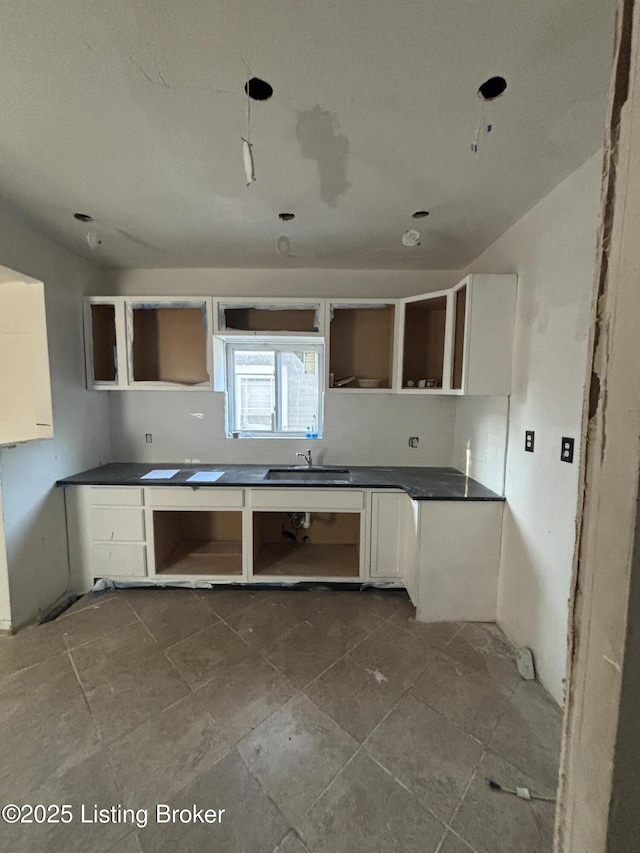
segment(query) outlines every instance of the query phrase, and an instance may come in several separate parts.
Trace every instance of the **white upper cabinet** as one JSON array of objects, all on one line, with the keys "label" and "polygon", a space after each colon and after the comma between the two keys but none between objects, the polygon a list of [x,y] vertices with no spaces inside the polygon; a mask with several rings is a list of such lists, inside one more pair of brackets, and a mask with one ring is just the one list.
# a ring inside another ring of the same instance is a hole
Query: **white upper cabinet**
[{"label": "white upper cabinet", "polygon": [[511,390],[512,345],[517,279],[516,275],[470,275],[452,289],[408,298],[401,301],[401,321],[396,363],[396,383],[400,393],[471,395],[509,395]]},{"label": "white upper cabinet", "polygon": [[[326,342],[326,387],[329,393],[391,393],[433,395],[510,395],[513,329],[517,277],[513,275],[470,275],[453,288],[401,299],[363,298],[312,299],[231,297],[222,298],[196,297],[90,297],[85,304],[85,327],[87,386],[92,389],[212,389],[214,366],[218,375],[215,390],[224,389],[224,343],[241,336],[293,336],[316,337]],[[212,364],[216,337],[216,365]]]},{"label": "white upper cabinet", "polygon": [[517,282],[517,275],[470,275],[453,289],[451,301],[451,359],[449,369],[450,392],[466,395],[505,396],[511,394],[513,335]]},{"label": "white upper cabinet", "polygon": [[0,267],[0,445],[53,437],[52,409],[44,294],[44,283],[20,276],[7,269]]},{"label": "white upper cabinet", "polygon": [[394,387],[394,362],[397,316],[397,300],[372,299],[368,300],[335,299],[327,301],[327,332],[329,357],[327,361],[327,388],[340,393],[355,391],[362,392],[389,393]]},{"label": "white upper cabinet", "polygon": [[396,368],[397,377],[396,382],[398,390],[404,393],[439,394],[450,392],[449,371],[451,356],[451,290],[444,290],[401,300],[401,318],[397,351]]},{"label": "white upper cabinet", "polygon": [[284,298],[270,298],[262,300],[242,297],[214,299],[215,334],[227,336],[269,335],[324,336],[324,300],[320,299],[315,300]]},{"label": "white upper cabinet", "polygon": [[211,300],[207,297],[198,298],[114,297],[106,298],[92,297],[85,301],[85,329],[87,386],[95,390],[159,389],[168,390],[203,389],[212,387],[212,335]]}]

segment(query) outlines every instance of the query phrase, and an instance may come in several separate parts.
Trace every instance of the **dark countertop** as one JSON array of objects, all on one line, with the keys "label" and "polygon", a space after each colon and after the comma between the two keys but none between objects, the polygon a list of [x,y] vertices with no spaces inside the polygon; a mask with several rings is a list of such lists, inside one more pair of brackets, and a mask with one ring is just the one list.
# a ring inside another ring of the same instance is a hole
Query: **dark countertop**
[{"label": "dark countertop", "polygon": [[[449,500],[498,501],[504,498],[454,468],[448,467],[356,466],[321,466],[327,469],[349,470],[351,477],[349,481],[323,480],[266,480],[265,475],[269,468],[280,468],[289,467],[280,464],[266,465],[240,465],[218,464],[184,465],[179,463],[171,464],[111,463],[58,480],[57,486],[77,485],[154,486],[184,486],[193,488],[212,487],[248,487],[293,488],[394,488],[404,490],[413,500]],[[222,471],[226,472],[214,483],[195,484],[186,482],[189,476],[198,471]],[[142,480],[141,476],[154,469],[180,469],[173,478],[164,480]]]}]

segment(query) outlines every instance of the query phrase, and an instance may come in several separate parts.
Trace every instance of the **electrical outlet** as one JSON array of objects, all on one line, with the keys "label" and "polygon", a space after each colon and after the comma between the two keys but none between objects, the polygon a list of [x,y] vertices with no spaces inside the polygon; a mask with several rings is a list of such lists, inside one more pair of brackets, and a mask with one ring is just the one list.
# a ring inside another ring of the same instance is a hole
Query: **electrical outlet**
[{"label": "electrical outlet", "polygon": [[151,444],[152,442],[152,435],[151,433],[147,433],[146,435],[145,433],[145,441],[146,443]]},{"label": "electrical outlet", "polygon": [[569,463],[573,463],[574,453],[574,445],[575,441],[574,438],[568,437],[562,437],[561,442],[561,461]]},{"label": "electrical outlet", "polygon": [[534,431],[525,431],[525,451],[534,453],[534,438],[535,434]]},{"label": "electrical outlet", "polygon": [[408,446],[411,448],[417,448],[419,444],[419,437],[415,436],[410,436],[408,442]]}]

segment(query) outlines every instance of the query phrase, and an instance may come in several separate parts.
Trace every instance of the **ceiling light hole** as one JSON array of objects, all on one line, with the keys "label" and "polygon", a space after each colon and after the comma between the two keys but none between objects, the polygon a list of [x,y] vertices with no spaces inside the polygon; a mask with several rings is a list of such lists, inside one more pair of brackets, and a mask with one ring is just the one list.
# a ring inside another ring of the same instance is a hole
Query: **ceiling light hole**
[{"label": "ceiling light hole", "polygon": [[279,218],[284,222],[293,220],[295,218],[295,214],[288,212],[284,212],[279,214]]},{"label": "ceiling light hole", "polygon": [[423,210],[418,210],[412,214],[412,218],[415,219],[420,219],[425,218],[429,215],[429,211]]},{"label": "ceiling light hole", "polygon": [[93,221],[93,216],[83,213],[77,212],[73,214],[73,215],[76,220],[87,223]]},{"label": "ceiling light hole", "polygon": [[271,98],[273,94],[273,89],[271,85],[265,81],[255,77],[253,77],[245,83],[244,89],[246,94],[252,99],[258,101],[265,101]]},{"label": "ceiling light hole", "polygon": [[488,101],[494,100],[503,94],[507,87],[506,80],[500,76],[495,76],[484,82],[478,89],[478,94],[483,100]]}]

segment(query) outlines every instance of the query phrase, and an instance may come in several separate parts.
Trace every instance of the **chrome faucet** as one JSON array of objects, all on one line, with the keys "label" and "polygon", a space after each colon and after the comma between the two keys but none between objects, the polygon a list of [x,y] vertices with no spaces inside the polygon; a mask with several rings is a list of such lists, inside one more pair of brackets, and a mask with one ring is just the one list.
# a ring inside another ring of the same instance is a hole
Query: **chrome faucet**
[{"label": "chrome faucet", "polygon": [[307,464],[308,469],[313,467],[312,452],[310,448],[304,453],[299,452],[295,455],[304,459]]}]

